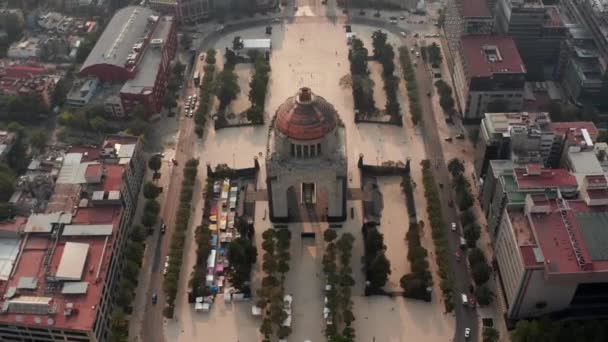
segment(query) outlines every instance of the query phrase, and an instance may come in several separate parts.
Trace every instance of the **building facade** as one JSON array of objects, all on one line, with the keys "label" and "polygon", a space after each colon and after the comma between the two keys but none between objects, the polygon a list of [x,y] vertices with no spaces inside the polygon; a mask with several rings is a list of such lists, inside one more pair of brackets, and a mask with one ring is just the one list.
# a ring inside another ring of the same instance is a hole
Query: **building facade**
[{"label": "building facade", "polygon": [[267,183],[270,211],[270,219],[274,222],[305,221],[343,221],[346,217],[346,202],[347,168],[345,131],[333,106],[320,96],[313,94],[309,88],[301,88],[296,96],[290,97],[278,108],[271,125],[267,153]]}]

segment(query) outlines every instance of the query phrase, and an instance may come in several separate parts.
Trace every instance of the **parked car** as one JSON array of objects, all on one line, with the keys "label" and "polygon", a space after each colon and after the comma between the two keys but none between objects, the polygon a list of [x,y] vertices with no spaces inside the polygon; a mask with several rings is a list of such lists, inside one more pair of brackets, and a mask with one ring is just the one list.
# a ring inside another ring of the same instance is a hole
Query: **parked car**
[{"label": "parked car", "polygon": [[395,25],[397,24],[397,20],[395,20],[391,19],[390,21],[389,19],[389,23]]},{"label": "parked car", "polygon": [[468,328],[465,328],[464,332],[464,336],[467,340],[470,336],[470,328],[466,327]]},{"label": "parked car", "polygon": [[407,36],[406,32],[402,31],[401,30],[400,35],[405,38]]},{"label": "parked car", "polygon": [[155,292],[152,296],[151,301],[152,299],[152,304],[156,304],[157,302],[157,295]]},{"label": "parked car", "polygon": [[457,224],[454,222],[452,222],[451,225],[451,230],[455,232],[457,229]]},{"label": "parked car", "polygon": [[163,223],[161,225],[161,234],[165,234],[166,230],[166,225],[167,224]]}]

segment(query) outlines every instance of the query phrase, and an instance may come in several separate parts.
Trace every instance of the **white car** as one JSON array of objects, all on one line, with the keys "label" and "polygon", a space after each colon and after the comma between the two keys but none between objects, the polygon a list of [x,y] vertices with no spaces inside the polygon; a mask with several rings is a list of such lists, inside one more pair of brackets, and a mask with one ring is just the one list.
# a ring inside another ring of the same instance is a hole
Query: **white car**
[{"label": "white car", "polygon": [[415,54],[416,54],[416,57],[420,57],[420,54],[417,50]]},{"label": "white car", "polygon": [[452,222],[451,225],[451,230],[455,232],[457,229],[457,224],[454,222]]},{"label": "white car", "polygon": [[464,337],[468,339],[470,336],[470,328],[466,327],[468,328],[465,328],[464,333]]},{"label": "white car", "polygon": [[400,35],[405,38],[407,34],[405,33],[407,32],[402,31],[401,30]]}]

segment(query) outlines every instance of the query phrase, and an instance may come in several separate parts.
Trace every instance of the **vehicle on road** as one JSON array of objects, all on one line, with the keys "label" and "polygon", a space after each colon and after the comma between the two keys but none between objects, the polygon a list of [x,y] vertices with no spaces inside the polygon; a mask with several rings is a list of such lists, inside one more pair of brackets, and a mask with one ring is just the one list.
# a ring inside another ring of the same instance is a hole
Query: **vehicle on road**
[{"label": "vehicle on road", "polygon": [[161,225],[161,234],[165,234],[166,230],[166,225],[167,224],[163,223]]},{"label": "vehicle on road", "polygon": [[401,20],[405,20],[405,15],[404,17],[403,15],[398,18]]},{"label": "vehicle on road", "polygon": [[456,139],[463,140],[465,138],[464,135],[465,134],[459,134],[455,136]]},{"label": "vehicle on road", "polygon": [[464,332],[464,336],[467,340],[470,336],[470,328],[466,327],[468,328],[465,328]]},{"label": "vehicle on road", "polygon": [[462,305],[464,306],[468,306],[468,298],[466,294],[462,293],[461,296]]},{"label": "vehicle on road", "polygon": [[448,201],[448,205],[449,207],[453,207],[454,204],[453,199],[450,198]]},{"label": "vehicle on road", "polygon": [[158,294],[154,293],[151,298],[152,304],[156,304],[157,302],[157,295]]},{"label": "vehicle on road", "polygon": [[464,250],[465,249],[467,248],[467,244],[465,239],[462,237],[460,237],[460,248]]},{"label": "vehicle on road", "polygon": [[455,232],[457,229],[457,224],[455,222],[451,222],[451,230]]},{"label": "vehicle on road", "polygon": [[460,251],[457,250],[455,253],[455,257],[457,262],[460,262],[461,258],[461,254]]},{"label": "vehicle on road", "polygon": [[276,17],[272,19],[272,22],[275,23],[279,23],[281,21],[280,18]]},{"label": "vehicle on road", "polygon": [[172,157],[171,161],[174,166],[177,166],[178,164],[177,160],[173,158]]},{"label": "vehicle on road", "polygon": [[226,25],[221,25],[217,27],[215,31],[216,32],[220,32],[224,30],[225,26]]},{"label": "vehicle on road", "polygon": [[401,30],[400,35],[405,38],[407,36],[406,32],[402,31]]},{"label": "vehicle on road", "polygon": [[452,142],[452,137],[448,136],[449,137],[445,137],[444,140],[448,142]]},{"label": "vehicle on road", "polygon": [[418,59],[420,56],[420,52],[416,51],[415,54]]}]

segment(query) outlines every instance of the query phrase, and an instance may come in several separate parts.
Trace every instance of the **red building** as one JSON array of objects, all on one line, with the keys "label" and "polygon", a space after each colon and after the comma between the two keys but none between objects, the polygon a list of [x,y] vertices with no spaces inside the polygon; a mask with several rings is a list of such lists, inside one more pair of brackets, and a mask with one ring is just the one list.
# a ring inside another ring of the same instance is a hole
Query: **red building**
[{"label": "red building", "polygon": [[118,83],[125,83],[119,92],[124,113],[130,113],[135,105],[142,104],[150,115],[161,110],[161,99],[167,84],[169,72],[169,65],[175,54],[177,46],[176,30],[173,16],[160,16],[150,9],[137,6],[129,6],[118,11],[109,23],[80,70],[80,74],[86,76],[95,76],[103,82]]}]

